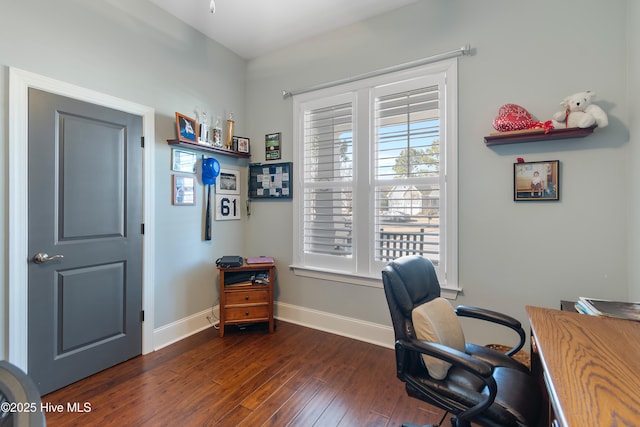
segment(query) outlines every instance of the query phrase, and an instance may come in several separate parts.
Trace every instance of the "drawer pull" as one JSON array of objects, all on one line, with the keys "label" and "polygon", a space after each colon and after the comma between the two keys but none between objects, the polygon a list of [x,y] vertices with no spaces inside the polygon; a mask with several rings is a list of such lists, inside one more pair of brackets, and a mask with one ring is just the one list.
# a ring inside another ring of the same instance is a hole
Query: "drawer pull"
[{"label": "drawer pull", "polygon": [[250,300],[249,299],[249,295],[246,295],[245,298],[246,301]]},{"label": "drawer pull", "polygon": [[249,312],[248,311],[244,313],[246,314],[244,315],[249,316]]}]

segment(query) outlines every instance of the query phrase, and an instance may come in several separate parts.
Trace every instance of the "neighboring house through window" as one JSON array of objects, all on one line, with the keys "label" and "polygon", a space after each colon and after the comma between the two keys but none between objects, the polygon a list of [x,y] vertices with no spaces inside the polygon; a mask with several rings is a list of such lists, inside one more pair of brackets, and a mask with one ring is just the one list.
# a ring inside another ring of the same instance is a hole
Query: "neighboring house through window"
[{"label": "neighboring house through window", "polygon": [[443,287],[457,290],[457,62],[455,59],[294,96],[294,131],[295,181],[298,186],[294,201],[294,268],[297,274],[319,276],[349,282],[358,281],[379,283],[380,272],[387,262],[402,255],[417,254],[432,259]]}]

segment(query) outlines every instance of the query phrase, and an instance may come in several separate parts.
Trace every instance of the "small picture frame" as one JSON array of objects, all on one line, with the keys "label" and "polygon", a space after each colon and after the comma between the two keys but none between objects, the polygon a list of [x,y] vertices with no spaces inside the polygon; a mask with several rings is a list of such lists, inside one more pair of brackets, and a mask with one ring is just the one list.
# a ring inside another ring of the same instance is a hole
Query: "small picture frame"
[{"label": "small picture frame", "polygon": [[172,151],[172,163],[171,170],[176,172],[189,173],[196,173],[197,156],[194,152],[187,151],[174,148]]},{"label": "small picture frame", "polygon": [[276,133],[265,134],[265,148],[266,152],[265,157],[266,160],[277,160],[281,159],[281,133],[280,132]]},{"label": "small picture frame", "polygon": [[522,162],[514,164],[514,201],[559,201],[560,191],[559,160],[552,161]]},{"label": "small picture frame", "polygon": [[248,138],[241,137],[237,137],[237,151],[243,153],[250,153],[250,139]]},{"label": "small picture frame", "polygon": [[185,142],[198,143],[198,129],[197,125],[196,120],[189,117],[180,113],[176,112],[176,128],[179,141]]},{"label": "small picture frame", "polygon": [[216,194],[240,194],[240,171],[237,169],[221,169],[219,175],[216,180]]},{"label": "small picture frame", "polygon": [[195,205],[195,176],[176,174],[172,174],[172,205]]}]

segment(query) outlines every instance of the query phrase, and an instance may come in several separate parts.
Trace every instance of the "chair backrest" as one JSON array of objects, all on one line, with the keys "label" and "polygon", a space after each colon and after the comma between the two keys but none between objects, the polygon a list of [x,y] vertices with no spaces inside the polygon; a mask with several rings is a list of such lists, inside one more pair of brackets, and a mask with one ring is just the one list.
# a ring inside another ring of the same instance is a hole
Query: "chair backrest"
[{"label": "chair backrest", "polygon": [[416,255],[399,257],[388,263],[382,272],[383,285],[392,320],[396,340],[415,338],[411,319],[413,308],[440,296],[440,286],[432,263],[429,259]]},{"label": "chair backrest", "polygon": [[[494,365],[461,353],[467,351],[463,333],[457,345],[423,337],[423,341],[431,343],[418,345],[412,318],[414,313],[421,335],[428,335],[423,328],[425,318],[433,327],[435,319],[440,322],[434,330],[437,336],[451,336],[452,331],[447,328],[438,330],[438,325],[451,326],[454,319],[446,319],[446,314],[456,315],[447,301],[434,300],[440,296],[440,286],[432,263],[426,258],[413,255],[401,257],[390,262],[382,271],[383,285],[393,324],[396,341],[396,376],[404,382],[408,394],[454,414],[452,424],[458,426],[468,426],[470,421],[482,426],[537,426],[540,403],[536,380],[527,373],[504,365]],[[446,362],[447,366],[429,365],[434,361],[423,360],[421,353]],[[502,389],[500,399],[496,399],[497,391]]]},{"label": "chair backrest", "polygon": [[[440,286],[433,265],[429,259],[416,255],[410,255],[398,258],[388,263],[382,272],[383,286],[391,317],[394,330],[395,340],[402,340],[409,341],[416,338],[416,335],[412,319],[412,312],[414,308],[440,296]],[[418,353],[410,352],[405,369],[409,372],[425,371]]]}]

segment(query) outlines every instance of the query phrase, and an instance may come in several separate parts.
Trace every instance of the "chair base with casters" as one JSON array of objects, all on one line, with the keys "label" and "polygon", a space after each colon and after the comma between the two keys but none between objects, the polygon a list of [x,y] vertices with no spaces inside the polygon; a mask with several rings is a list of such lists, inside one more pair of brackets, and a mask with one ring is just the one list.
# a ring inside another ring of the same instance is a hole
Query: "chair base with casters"
[{"label": "chair base with casters", "polygon": [[40,394],[33,380],[29,377],[21,370],[12,364],[6,361],[0,361],[0,402],[4,408],[6,406],[10,409],[13,405],[16,411],[4,411],[0,412],[0,427],[42,427],[46,426],[45,416],[42,411],[41,399]]},{"label": "chair base with casters", "polygon": [[[459,306],[454,310],[448,302],[440,297],[440,287],[432,264],[428,259],[418,256],[405,256],[390,262],[382,272],[384,289],[392,320],[396,342],[396,375],[405,385],[408,395],[444,410],[452,415],[451,424],[455,427],[469,427],[471,423],[492,427],[537,427],[541,404],[540,387],[525,365],[510,357],[524,346],[525,333],[518,320],[504,314],[475,307]],[[515,331],[519,337],[519,343],[504,354],[491,349],[466,342],[458,320],[459,316],[468,317],[502,325]]]},{"label": "chair base with casters", "polygon": [[441,427],[444,421],[448,414],[448,412],[445,412],[439,422],[435,424],[429,424],[421,425],[410,423],[404,423],[403,422],[402,427]]}]

